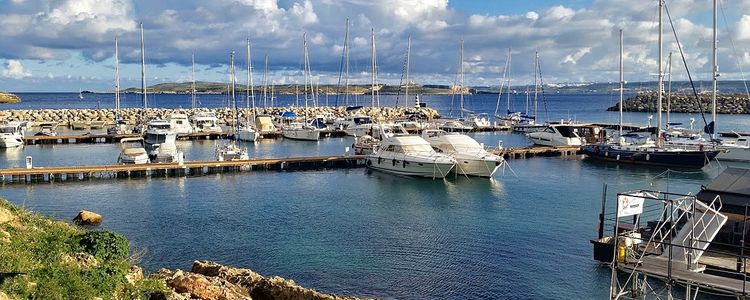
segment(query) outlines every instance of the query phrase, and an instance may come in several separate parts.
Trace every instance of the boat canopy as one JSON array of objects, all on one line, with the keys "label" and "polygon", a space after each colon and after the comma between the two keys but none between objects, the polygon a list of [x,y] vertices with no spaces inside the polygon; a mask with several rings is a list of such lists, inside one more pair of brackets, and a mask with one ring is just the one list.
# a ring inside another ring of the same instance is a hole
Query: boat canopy
[{"label": "boat canopy", "polygon": [[295,119],[299,116],[295,113],[290,111],[286,111],[282,113],[281,114],[280,116],[285,119]]}]

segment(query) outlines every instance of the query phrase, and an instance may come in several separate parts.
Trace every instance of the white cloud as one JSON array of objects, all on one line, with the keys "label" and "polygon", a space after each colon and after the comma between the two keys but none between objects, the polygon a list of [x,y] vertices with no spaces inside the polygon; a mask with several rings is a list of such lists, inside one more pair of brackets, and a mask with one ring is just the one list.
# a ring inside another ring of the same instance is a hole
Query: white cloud
[{"label": "white cloud", "polygon": [[6,69],[2,73],[3,77],[15,79],[22,79],[28,77],[32,75],[30,71],[24,69],[24,68],[20,61],[11,59],[6,61]]},{"label": "white cloud", "polygon": [[291,13],[295,16],[300,20],[301,20],[303,24],[310,24],[318,22],[318,17],[313,8],[312,4],[309,0],[305,0],[301,6],[299,3],[294,3],[291,9]]},{"label": "white cloud", "polygon": [[572,54],[568,54],[563,60],[561,63],[565,64],[566,63],[577,64],[578,60],[580,60],[582,57],[591,52],[591,47],[586,47],[580,49],[576,52]]},{"label": "white cloud", "polygon": [[526,13],[525,17],[530,20],[534,21],[538,20],[539,16],[539,14],[533,11],[530,11]]},{"label": "white cloud", "polygon": [[744,41],[750,40],[750,15],[743,15],[738,22],[736,26],[737,30],[736,36],[737,35],[737,40],[746,40]]}]

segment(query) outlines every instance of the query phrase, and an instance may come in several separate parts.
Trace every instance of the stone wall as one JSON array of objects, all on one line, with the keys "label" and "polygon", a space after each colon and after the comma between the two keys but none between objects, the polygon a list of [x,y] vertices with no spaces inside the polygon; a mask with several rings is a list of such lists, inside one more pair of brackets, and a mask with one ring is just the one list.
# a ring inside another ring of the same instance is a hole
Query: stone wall
[{"label": "stone wall", "polygon": [[[75,122],[103,121],[107,124],[113,124],[115,117],[115,109],[38,109],[36,110],[1,110],[0,114],[6,120],[11,120],[41,122],[56,122],[60,125],[68,125]],[[324,107],[310,108],[298,107],[293,108],[283,107],[276,107],[272,108],[255,108],[255,114],[266,114],[277,115],[285,111],[292,111],[301,116],[312,117],[319,114],[331,113],[338,117],[344,117],[350,114],[365,114],[379,120],[394,120],[403,118],[406,112],[421,112],[431,119],[440,117],[436,110],[429,108],[416,109],[412,108],[394,107],[366,107],[351,113],[346,111],[344,107]],[[122,118],[129,124],[137,124],[145,113],[148,119],[157,118],[168,119],[171,114],[177,113],[186,114],[192,116],[198,113],[212,111],[216,114],[220,124],[231,124],[232,116],[232,110],[225,108],[210,109],[206,108],[185,109],[150,108],[145,110],[141,108],[128,108],[121,110]],[[239,110],[240,120],[252,115],[252,109],[243,108]]]},{"label": "stone wall", "polygon": [[[719,94],[717,97],[717,113],[724,114],[746,114],[750,113],[750,100],[745,94]],[[623,110],[629,112],[655,112],[658,95],[656,92],[643,92],[629,98],[624,101]],[[679,94],[673,94],[670,98],[670,111],[681,113],[700,113],[700,106],[693,95]],[[701,104],[705,113],[711,113],[711,94],[707,93],[703,93],[698,95],[701,100]],[[667,98],[664,94],[662,109],[666,112],[667,106]],[[619,103],[607,109],[609,111],[619,111]]]}]

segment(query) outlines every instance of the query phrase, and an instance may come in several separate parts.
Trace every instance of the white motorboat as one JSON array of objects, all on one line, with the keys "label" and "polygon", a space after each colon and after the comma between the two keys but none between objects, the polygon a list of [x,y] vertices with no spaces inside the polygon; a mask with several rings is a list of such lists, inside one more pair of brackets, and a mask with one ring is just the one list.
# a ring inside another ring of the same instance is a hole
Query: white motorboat
[{"label": "white motorboat", "polygon": [[247,125],[244,125],[239,127],[238,132],[237,139],[241,141],[250,142],[254,142],[259,138],[260,134],[251,126]]},{"label": "white motorboat", "polygon": [[437,127],[440,129],[449,132],[466,132],[471,131],[474,129],[472,126],[468,126],[463,123],[463,122],[455,120],[450,120],[444,122]]},{"label": "white motorboat", "polygon": [[482,113],[477,115],[473,114],[467,116],[463,124],[470,127],[475,130],[485,130],[492,127],[488,114]]},{"label": "white motorboat", "polygon": [[160,145],[166,143],[175,143],[176,139],[176,134],[172,127],[170,123],[165,120],[153,120],[148,122],[147,127],[144,138],[144,142],[147,148]]},{"label": "white motorboat", "polygon": [[290,122],[282,128],[282,133],[283,137],[291,139],[300,140],[315,141],[319,140],[320,136],[320,131],[315,128],[299,122]]},{"label": "white motorboat", "polygon": [[377,139],[382,140],[389,137],[396,135],[406,135],[410,133],[402,126],[397,124],[362,124],[346,130],[347,134],[349,135],[358,137],[359,136],[369,135]]},{"label": "white motorboat", "polygon": [[154,150],[151,156],[152,162],[157,163],[173,163],[181,161],[179,160],[184,160],[184,156],[183,152],[179,151],[175,143],[165,143],[160,145]]},{"label": "white motorboat", "polygon": [[554,147],[565,146],[579,146],[583,144],[583,139],[578,134],[573,126],[563,125],[551,125],[542,131],[528,133],[527,136],[534,144],[538,145]]},{"label": "white motorboat", "polygon": [[445,154],[438,153],[431,147],[430,143],[419,136],[413,135],[398,135],[384,139],[372,154],[367,155],[366,161],[366,165],[370,168],[381,171],[402,175],[435,178],[443,178],[447,176],[456,165],[456,161],[451,157]]},{"label": "white motorboat", "polygon": [[195,132],[210,133],[221,133],[223,132],[222,128],[218,124],[218,119],[213,112],[202,112],[193,117],[194,129]]},{"label": "white motorboat", "polygon": [[25,137],[24,128],[24,123],[14,121],[1,125],[0,126],[0,148],[9,148],[16,147],[24,145],[24,135]]},{"label": "white motorboat", "polygon": [[169,120],[170,125],[177,135],[185,135],[192,134],[194,130],[186,114],[171,114]]},{"label": "white motorboat", "polygon": [[[364,124],[369,124],[373,123],[372,119],[368,116],[364,115],[351,115],[346,117],[342,120],[337,120],[334,123],[334,127],[341,130],[345,130],[349,128],[353,128],[356,126]],[[346,133],[349,135],[353,135],[348,132]]]},{"label": "white motorboat", "polygon": [[216,149],[215,156],[217,161],[227,161],[248,160],[249,156],[246,148],[242,148],[238,146],[233,142],[228,142],[219,147]]},{"label": "white motorboat", "polygon": [[466,135],[454,133],[448,133],[442,130],[425,130],[421,136],[438,152],[449,155],[455,159],[457,163],[454,169],[455,174],[484,177],[492,177],[494,174],[505,161],[503,157],[490,153],[484,149],[484,147],[472,138]]},{"label": "white motorboat", "polygon": [[357,136],[352,146],[354,153],[359,155],[363,155],[372,154],[375,148],[380,144],[380,140],[373,137],[369,135],[365,135],[361,136]]},{"label": "white motorboat", "polygon": [[[118,157],[118,164],[145,164],[150,162],[148,154],[144,148],[142,144],[143,138],[125,138],[120,141],[123,145],[129,143],[121,152]],[[137,142],[139,143],[132,143]]]},{"label": "white motorboat", "polygon": [[57,136],[56,128],[58,123],[54,122],[44,122],[39,124],[39,131],[34,135],[37,136]]}]

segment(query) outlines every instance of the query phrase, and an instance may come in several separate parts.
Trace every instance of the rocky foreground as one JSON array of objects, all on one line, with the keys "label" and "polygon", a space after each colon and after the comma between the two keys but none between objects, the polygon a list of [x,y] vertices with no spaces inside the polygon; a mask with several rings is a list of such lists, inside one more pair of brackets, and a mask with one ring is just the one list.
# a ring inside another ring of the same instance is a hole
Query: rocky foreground
[{"label": "rocky foreground", "polygon": [[[351,112],[347,112],[345,107],[319,107],[315,108],[293,107],[275,107],[271,108],[255,108],[255,115],[277,115],[285,111],[291,111],[305,117],[314,117],[315,115],[332,114],[338,117],[344,117],[353,114],[364,114],[379,120],[396,120],[404,117],[406,113],[422,112],[429,119],[440,117],[438,112],[431,108],[419,108],[421,109],[398,107],[367,107]],[[42,122],[56,122],[63,126],[78,122],[102,121],[108,124],[114,124],[115,116],[115,109],[40,109],[36,110],[0,110],[7,120]],[[215,112],[220,124],[232,124],[232,110],[225,108],[168,109],[164,108],[150,108],[145,110],[141,108],[129,108],[120,110],[123,120],[130,124],[137,124],[143,117],[168,119],[171,114],[179,113],[193,116],[202,112]],[[239,109],[240,120],[253,115],[252,109]]]},{"label": "rocky foreground", "polygon": [[21,102],[21,98],[16,95],[4,92],[0,92],[0,103],[17,103]]},{"label": "rocky foreground", "polygon": [[106,230],[89,230],[35,214],[0,199],[0,300],[13,299],[138,299],[175,300],[198,299],[210,300],[239,299],[311,299],[316,300],[359,299],[354,297],[325,294],[297,285],[294,281],[275,276],[265,277],[248,269],[234,268],[207,261],[195,261],[190,271],[162,269],[145,277],[142,269],[133,263],[137,259],[133,256],[128,240],[120,234]]},{"label": "rocky foreground", "polygon": [[[750,98],[743,94],[719,94],[717,97],[717,113],[724,114],[750,114]],[[656,92],[643,92],[624,100],[623,111],[630,112],[655,112],[658,95]],[[670,98],[670,111],[681,113],[700,113],[700,108],[698,103],[693,95],[677,94],[673,94]],[[704,112],[711,112],[711,95],[707,93],[699,94],[701,104]],[[619,102],[606,110],[610,111],[619,111]],[[667,106],[666,95],[663,99],[663,104],[662,109],[666,110]]]}]

